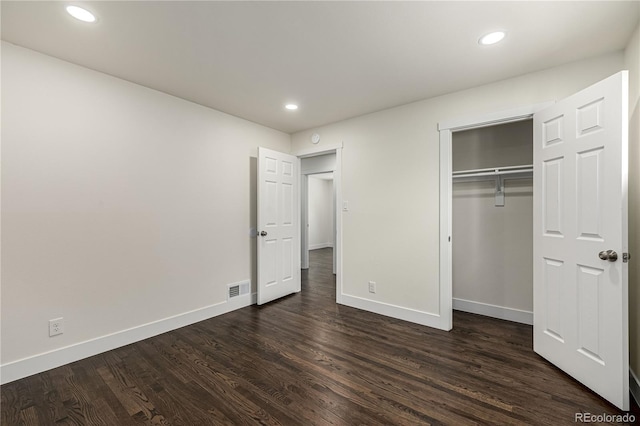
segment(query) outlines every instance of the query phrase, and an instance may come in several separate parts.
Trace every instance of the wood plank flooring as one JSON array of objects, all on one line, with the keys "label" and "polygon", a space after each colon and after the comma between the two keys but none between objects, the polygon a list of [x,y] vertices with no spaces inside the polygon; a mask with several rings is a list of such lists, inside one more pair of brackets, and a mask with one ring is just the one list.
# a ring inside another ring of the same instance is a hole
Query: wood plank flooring
[{"label": "wood plank flooring", "polygon": [[[330,248],[311,252],[311,269],[303,272],[303,291],[267,305],[253,306],[1,386],[1,425],[221,425],[226,424],[311,425],[524,424],[573,425],[575,412],[620,414],[618,410],[532,352],[532,327],[456,311],[453,332],[443,332],[335,304],[335,280],[331,271],[332,253]],[[640,418],[640,412],[634,407],[636,418]]]}]

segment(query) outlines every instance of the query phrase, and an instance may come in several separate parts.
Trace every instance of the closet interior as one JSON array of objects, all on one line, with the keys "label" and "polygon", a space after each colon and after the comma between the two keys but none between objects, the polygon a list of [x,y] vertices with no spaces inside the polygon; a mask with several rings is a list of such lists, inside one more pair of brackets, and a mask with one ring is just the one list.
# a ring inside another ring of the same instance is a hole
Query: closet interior
[{"label": "closet interior", "polygon": [[452,179],[453,183],[452,204],[453,304],[454,309],[525,323],[532,324],[533,314],[533,137],[532,119],[516,122],[456,132],[452,136]]}]

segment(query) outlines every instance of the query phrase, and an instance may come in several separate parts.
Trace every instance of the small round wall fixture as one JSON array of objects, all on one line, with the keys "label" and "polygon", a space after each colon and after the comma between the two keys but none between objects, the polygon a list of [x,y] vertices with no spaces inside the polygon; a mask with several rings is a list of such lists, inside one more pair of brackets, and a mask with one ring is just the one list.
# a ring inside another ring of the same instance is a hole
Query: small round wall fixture
[{"label": "small round wall fixture", "polygon": [[311,142],[314,144],[318,144],[320,140],[320,135],[317,133],[313,133],[311,136]]}]

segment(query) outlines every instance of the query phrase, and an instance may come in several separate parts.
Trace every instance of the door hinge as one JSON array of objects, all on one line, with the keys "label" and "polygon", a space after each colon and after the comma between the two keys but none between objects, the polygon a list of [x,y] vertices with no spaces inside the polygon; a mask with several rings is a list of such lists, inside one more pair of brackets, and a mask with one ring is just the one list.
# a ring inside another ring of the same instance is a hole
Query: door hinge
[{"label": "door hinge", "polygon": [[623,263],[628,263],[628,261],[629,261],[631,257],[629,253],[623,253],[622,256]]}]

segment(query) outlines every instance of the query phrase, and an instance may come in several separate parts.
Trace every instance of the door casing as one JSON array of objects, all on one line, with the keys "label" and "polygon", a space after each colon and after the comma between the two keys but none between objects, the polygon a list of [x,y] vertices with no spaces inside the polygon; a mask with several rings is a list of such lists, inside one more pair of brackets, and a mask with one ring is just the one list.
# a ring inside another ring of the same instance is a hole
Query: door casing
[{"label": "door casing", "polygon": [[441,123],[438,126],[440,138],[439,142],[440,148],[440,263],[439,267],[440,277],[439,287],[440,291],[439,309],[440,321],[438,328],[448,331],[452,329],[453,307],[452,258],[452,246],[451,242],[452,228],[452,136],[454,132],[486,127],[532,119],[534,113],[555,103],[551,101],[507,110],[463,118]]},{"label": "door casing", "polygon": [[[343,146],[341,142],[339,145],[323,146],[319,146],[291,153],[300,159],[322,155],[335,153],[336,157],[335,169],[333,171],[335,200],[334,204],[335,212],[335,225],[336,231],[334,247],[334,266],[336,277],[336,303],[342,303],[342,220],[341,207],[343,203],[342,196],[342,150]],[[306,177],[300,169],[300,191]],[[306,202],[306,198],[302,200],[302,194],[298,197],[299,203]],[[303,266],[302,257],[300,267]],[[302,212],[301,205],[298,210]]]}]

